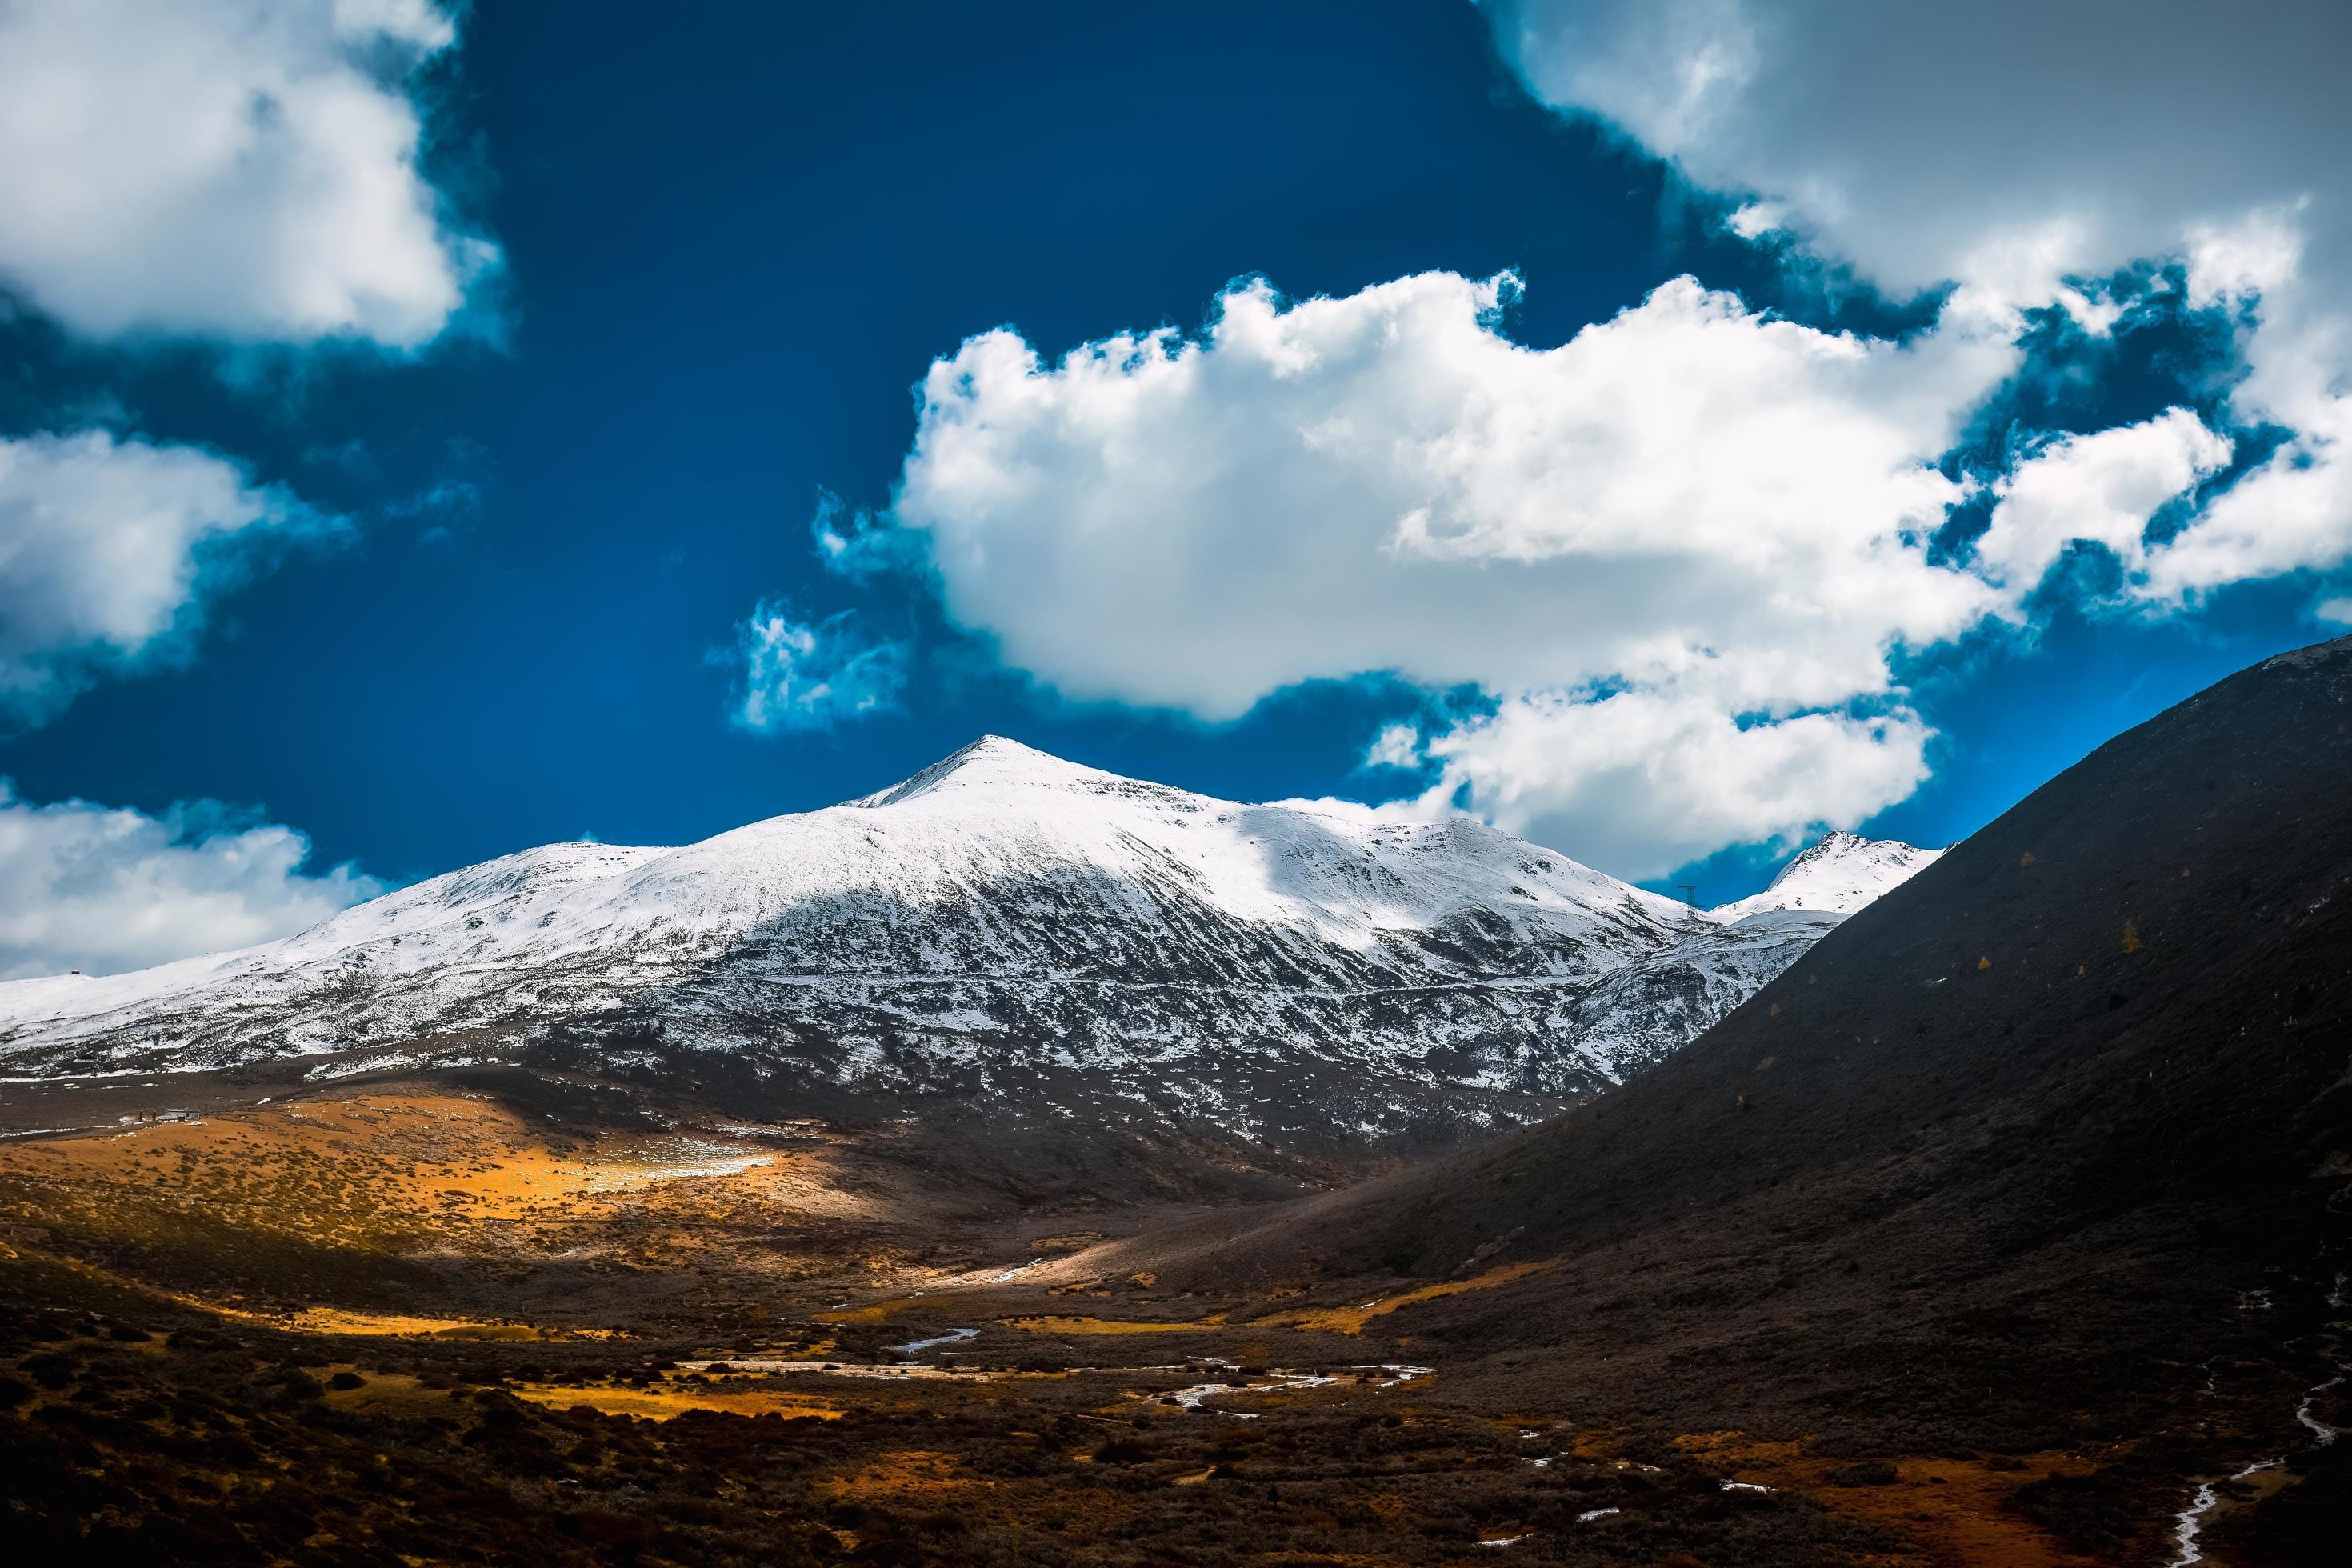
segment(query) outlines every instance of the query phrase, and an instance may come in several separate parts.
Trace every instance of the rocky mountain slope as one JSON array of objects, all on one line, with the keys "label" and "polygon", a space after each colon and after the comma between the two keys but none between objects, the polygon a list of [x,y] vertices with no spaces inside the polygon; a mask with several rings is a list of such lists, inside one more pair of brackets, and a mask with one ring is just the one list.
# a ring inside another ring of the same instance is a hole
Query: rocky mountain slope
[{"label": "rocky mountain slope", "polygon": [[1402,1310],[1391,1321],[1423,1356],[1481,1355],[1497,1389],[1590,1412],[1594,1426],[1637,1408],[1675,1430],[1830,1435],[1851,1453],[2072,1452],[2086,1472],[2020,1498],[2090,1561],[2167,1562],[2196,1487],[2263,1461],[2295,1486],[2257,1515],[2205,1521],[2215,1562],[2320,1562],[2352,1512],[2347,1288],[2352,1247],[2352,637],[2269,659],[2116,738],[1830,934],[1792,968],[1658,1068],[1551,1121],[1384,1181],[1135,1243],[1125,1255],[1078,1260],[1108,1279],[1149,1268],[1167,1290],[1293,1290],[1285,1300],[1351,1303],[1392,1293],[1383,1277],[1489,1283]]},{"label": "rocky mountain slope", "polygon": [[961,1100],[1194,1121],[1248,1137],[1359,1142],[1412,1132],[1446,1136],[1541,1114],[1671,1052],[1791,963],[1849,908],[1914,868],[1922,852],[1838,836],[1798,864],[1840,894],[1802,906],[1697,911],[1467,819],[1411,823],[1339,803],[1243,805],[1097,772],[990,736],[888,790],[826,810],[778,817],[678,849],[558,844],[449,873],[353,909],[291,940],[113,977],[66,976],[0,984],[0,1067],[47,1077],[240,1067],[315,1056],[310,1076],[519,1058],[610,1074],[678,1072],[802,1101]]}]

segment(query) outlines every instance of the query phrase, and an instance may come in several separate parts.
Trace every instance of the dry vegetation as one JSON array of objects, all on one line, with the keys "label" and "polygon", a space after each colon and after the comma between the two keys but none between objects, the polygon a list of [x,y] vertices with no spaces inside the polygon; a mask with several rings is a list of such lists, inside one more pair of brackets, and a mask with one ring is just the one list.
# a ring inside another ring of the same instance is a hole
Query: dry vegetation
[{"label": "dry vegetation", "polygon": [[1519,1561],[1650,1563],[1685,1551],[1710,1562],[1872,1562],[1882,1537],[1797,1499],[1725,1491],[1714,1472],[1668,1447],[1534,1461],[1558,1446],[1479,1415],[1401,1396],[1372,1415],[1361,1390],[1294,1400],[1255,1421],[1147,1404],[1122,1373],[919,1384],[830,1376],[691,1380],[587,1345],[457,1345],[427,1339],[347,1342],[250,1330],[142,1327],[119,1300],[96,1309],[11,1312],[0,1441],[16,1541],[37,1561],[133,1562],[797,1563],[1457,1563],[1485,1559],[1478,1542],[1513,1538]]},{"label": "dry vegetation", "polygon": [[1154,1275],[1088,1276],[1085,1250],[1029,1283],[877,1241],[891,1219],[887,1194],[845,1177],[828,1135],[551,1131],[485,1097],[383,1089],[87,1136],[0,1145],[0,1451],[14,1532],[41,1561],[130,1562],[1148,1564],[1558,1563],[1628,1564],[2075,1563],[2095,1560],[2035,1518],[2049,1484],[2099,1468],[2061,1455],[1899,1458],[1887,1485],[1855,1479],[1852,1456],[1495,1403],[1447,1373],[1403,1376],[1367,1363],[1426,1359],[1405,1310],[1541,1272],[1532,1262],[1448,1280],[1211,1300],[1161,1290]]},{"label": "dry vegetation", "polygon": [[294,1327],[345,1332],[587,1332],[652,1314],[701,1321],[774,1289],[903,1270],[917,1278],[940,1272],[915,1261],[882,1194],[852,1191],[836,1168],[842,1141],[803,1130],[651,1132],[545,1128],[483,1095],[420,1089],[316,1099],[77,1137],[26,1139],[0,1145],[0,1221],[54,1238],[59,1249],[181,1295],[193,1304]]},{"label": "dry vegetation", "polygon": [[1425,1284],[1383,1295],[1353,1307],[1328,1308],[1303,1312],[1289,1320],[1296,1328],[1360,1334],[1370,1321],[1419,1302],[1493,1288],[1557,1268],[1556,1259],[1503,1265],[1467,1279]]}]

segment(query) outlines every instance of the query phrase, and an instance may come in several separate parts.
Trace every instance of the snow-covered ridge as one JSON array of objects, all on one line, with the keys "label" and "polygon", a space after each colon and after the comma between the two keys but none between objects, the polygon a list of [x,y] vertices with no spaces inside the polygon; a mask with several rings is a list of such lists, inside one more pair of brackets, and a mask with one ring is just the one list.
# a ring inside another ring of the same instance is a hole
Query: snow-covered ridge
[{"label": "snow-covered ridge", "polygon": [[781,1082],[906,1093],[1004,1094],[1061,1106],[1069,1086],[1249,1131],[1296,1114],[1377,1134],[1440,1119],[1536,1114],[1559,1095],[1605,1084],[1684,1042],[1785,967],[1837,917],[1813,906],[1745,926],[1654,895],[1469,819],[1409,823],[1333,802],[1244,805],[1086,768],[988,736],[894,787],[832,808],[772,818],[677,849],[553,845],[453,872],[356,907],[290,940],[113,977],[70,976],[0,984],[0,1059],[13,1074],[198,1068],[291,1055],[563,1050],[613,1062],[653,1052],[730,1051]]},{"label": "snow-covered ridge", "polygon": [[1938,859],[1944,851],[1922,848],[1897,841],[1867,839],[1849,832],[1832,832],[1795,858],[1763,892],[1717,907],[1708,912],[1718,920],[1735,921],[1763,912],[1793,910],[1845,915],[1856,911]]}]

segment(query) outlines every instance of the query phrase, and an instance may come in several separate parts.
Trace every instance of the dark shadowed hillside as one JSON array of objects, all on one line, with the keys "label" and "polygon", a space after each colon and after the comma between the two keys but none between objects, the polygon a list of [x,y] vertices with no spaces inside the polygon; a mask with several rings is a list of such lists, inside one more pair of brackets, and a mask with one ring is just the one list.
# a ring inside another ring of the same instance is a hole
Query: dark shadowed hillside
[{"label": "dark shadowed hillside", "polygon": [[[2352,1146],[2352,638],[2281,657],[2231,679],[2106,745],[1825,939],[1804,960],[1687,1048],[1601,1102],[1441,1164],[1297,1207],[1244,1230],[1168,1238],[1151,1262],[1162,1279],[1227,1289],[1298,1279],[1376,1277],[1470,1278],[1502,1263],[1548,1261],[1540,1272],[1404,1309],[1385,1320],[1427,1352],[1486,1352],[1486,1376],[1609,1416],[1646,1411],[1684,1426],[1843,1433],[1864,1447],[2022,1447],[2125,1437],[2154,1493],[2200,1468],[2319,1445],[2294,1412],[2303,1392],[2334,1375]],[[2053,1505],[2080,1547],[2121,1550],[2128,1522],[2075,1521],[2064,1498]],[[2334,1388],[2304,1411],[2326,1426]]]}]

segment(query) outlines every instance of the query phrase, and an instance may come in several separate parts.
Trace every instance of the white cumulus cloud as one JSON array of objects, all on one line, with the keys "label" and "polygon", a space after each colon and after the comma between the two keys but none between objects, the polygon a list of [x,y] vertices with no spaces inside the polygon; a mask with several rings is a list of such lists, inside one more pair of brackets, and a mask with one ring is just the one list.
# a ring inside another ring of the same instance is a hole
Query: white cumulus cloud
[{"label": "white cumulus cloud", "polygon": [[0,439],[0,712],[38,720],[103,672],[136,668],[184,657],[204,619],[207,599],[272,547],[332,531],[335,527],[276,489],[256,485],[235,463],[197,448],[151,443],[93,431]]},{"label": "white cumulus cloud", "polygon": [[1416,769],[1423,764],[1422,737],[1418,728],[1411,724],[1397,723],[1384,726],[1375,737],[1362,759],[1362,765],[1367,768]]},{"label": "white cumulus cloud", "polygon": [[[2252,0],[2222,13],[2198,0],[2145,0],[2127,5],[1975,0],[1963,9],[1868,0],[1482,0],[1501,52],[1541,100],[1606,121],[1706,188],[1773,204],[1774,217],[1896,291],[1953,280],[2052,287],[2063,271],[2099,271],[2139,257],[2175,253],[2191,228],[2326,193],[2305,216],[2319,234],[2352,238],[2341,150],[2352,138],[2352,99],[2342,91],[2342,62],[2352,56],[2352,8],[2309,0]],[[2329,263],[2352,277],[2352,258]]]},{"label": "white cumulus cloud", "polygon": [[315,875],[302,870],[311,847],[303,834],[280,825],[235,826],[218,806],[200,802],[158,816],[79,801],[37,805],[19,799],[5,781],[0,781],[0,980],[66,973],[110,973],[288,936],[384,890],[383,885],[346,865]]},{"label": "white cumulus cloud", "polygon": [[903,643],[869,637],[857,626],[855,612],[844,612],[816,622],[797,621],[785,606],[763,601],[738,628],[737,646],[730,657],[739,673],[733,717],[740,727],[757,731],[829,730],[839,722],[894,710],[908,679],[910,654]]},{"label": "white cumulus cloud", "polygon": [[[1500,51],[1540,100],[1607,122],[1702,186],[1745,201],[1732,223],[1741,234],[1784,228],[1896,294],[1957,281],[1956,305],[1985,310],[2057,300],[2095,331],[2112,326],[2117,311],[2089,280],[2146,258],[2185,262],[2193,302],[2243,304],[2259,324],[2242,343],[2252,372],[2230,404],[2246,423],[2276,422],[2295,434],[2275,456],[2212,499],[2166,547],[2147,552],[2143,592],[2181,603],[2233,582],[2352,563],[2352,96],[2343,89],[2343,61],[2352,58],[2352,6],[2313,0],[2257,0],[2220,12],[2198,0],[2145,0],[2131,6],[1979,0],[1964,9],[1862,0],[1483,0]],[[2153,489],[2181,469],[2178,426],[2055,456],[2035,484],[2085,480],[2095,460],[2106,495]],[[2094,528],[2129,558],[2102,497],[2089,496]],[[2136,479],[2120,471],[2136,456],[2154,465]]]},{"label": "white cumulus cloud", "polygon": [[[2011,338],[1955,324],[1899,344],[1774,320],[1684,278],[1552,350],[1519,346],[1500,327],[1514,281],[1433,272],[1335,298],[1286,302],[1261,283],[1229,290],[1206,332],[1113,336],[1048,363],[1009,330],[982,333],[932,367],[891,517],[922,539],[950,616],[992,637],[1005,660],[1072,696],[1171,707],[1219,721],[1295,682],[1382,670],[1431,688],[1477,685],[1505,704],[1498,717],[1428,742],[1451,793],[1467,784],[1474,808],[1644,872],[1710,834],[1779,837],[1818,820],[1853,821],[1901,797],[1917,781],[1924,727],[1908,716],[1859,720],[1828,710],[1890,694],[1889,649],[1952,637],[2003,604],[1979,575],[1930,562],[1926,541],[1968,489],[1936,468],[1968,410],[2014,369]],[[1630,766],[1623,746],[1651,747],[1640,792],[1601,784]],[[1411,753],[1391,736],[1369,760],[1394,763]]]},{"label": "white cumulus cloud", "polygon": [[1986,532],[1976,542],[1977,558],[1993,580],[2021,591],[2032,589],[2071,541],[2102,544],[2120,560],[2131,592],[2147,595],[2151,574],[2176,575],[2178,545],[2147,544],[2145,532],[2153,515],[2169,501],[2226,466],[2233,445],[2185,409],[2174,408],[2153,419],[2056,441],[1995,482],[1998,500]]},{"label": "white cumulus cloud", "polygon": [[1424,800],[1432,807],[1466,788],[1473,809],[1512,833],[1552,843],[1630,878],[1654,878],[1728,845],[1769,845],[1785,850],[1818,824],[1853,825],[1911,794],[1929,775],[1924,752],[1931,732],[1917,716],[1902,708],[1878,716],[1815,711],[1747,724],[1711,691],[1675,684],[1592,698],[1580,693],[1538,692],[1513,695],[1490,717],[1470,721],[1427,742],[1444,772]]},{"label": "white cumulus cloud", "polygon": [[1556,685],[1613,676],[1653,681],[1708,663],[1740,702],[1819,704],[1883,689],[1888,640],[1940,638],[1971,623],[1990,603],[1981,583],[1928,563],[1921,538],[1963,489],[1933,468],[1962,411],[2014,363],[2006,342],[1929,335],[1906,347],[1768,319],[1684,279],[1554,350],[1527,350],[1502,334],[1495,313],[1507,283],[1436,273],[1289,305],[1258,284],[1228,292],[1205,338],[1163,332],[1090,342],[1049,365],[1012,331],[983,333],[932,367],[894,512],[900,525],[925,532],[949,613],[996,637],[1005,658],[1073,695],[1170,706],[1223,720],[1291,682],[1386,669],[1426,684]]},{"label": "white cumulus cloud", "polygon": [[437,335],[462,304],[469,280],[496,261],[495,247],[453,225],[418,164],[425,127],[409,88],[411,72],[456,41],[449,14],[427,0],[20,0],[0,6],[0,282],[82,333],[155,332],[282,342],[344,336],[411,349]]}]

